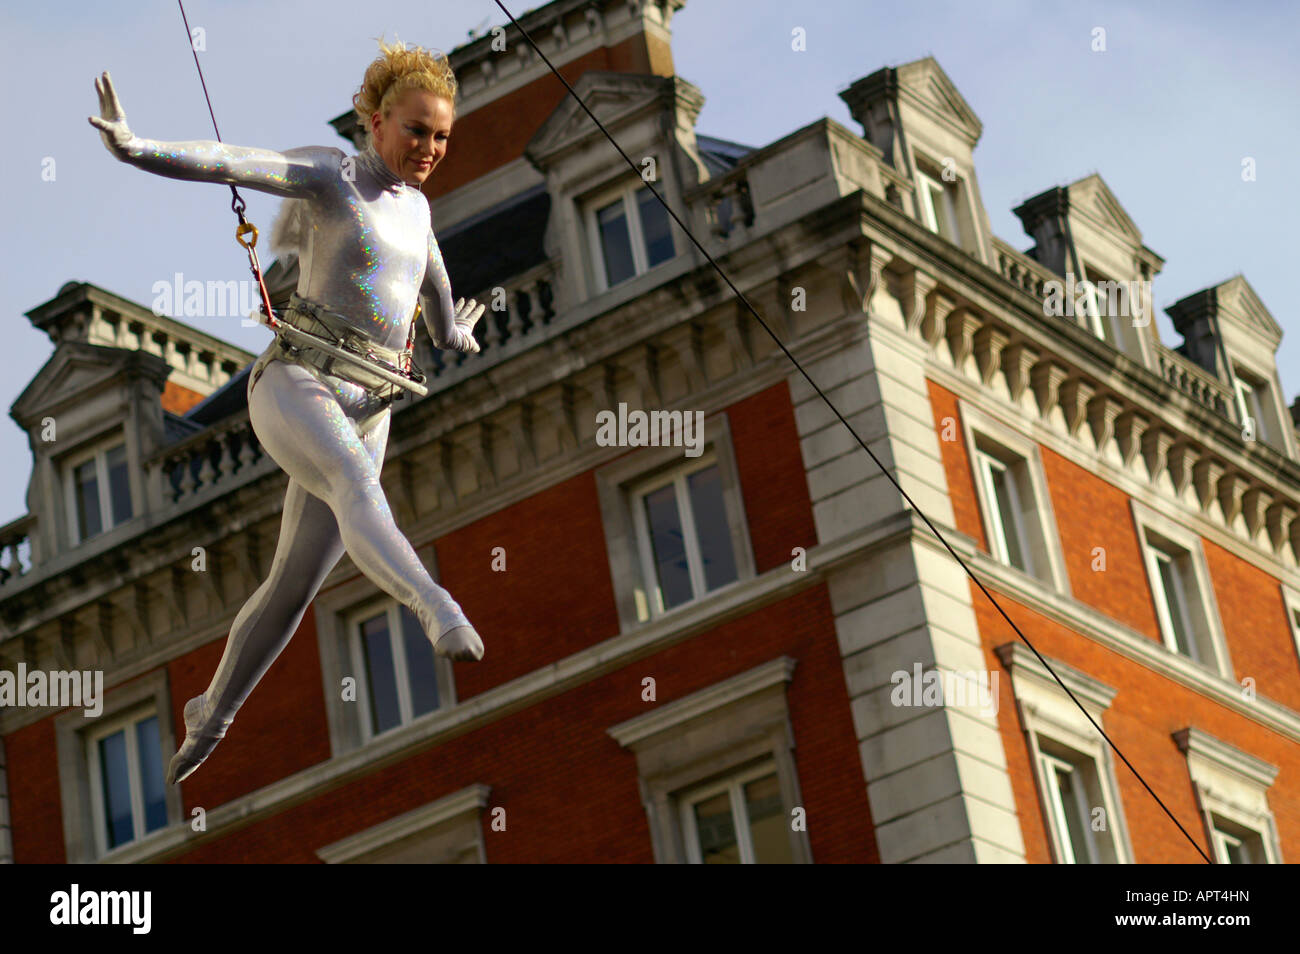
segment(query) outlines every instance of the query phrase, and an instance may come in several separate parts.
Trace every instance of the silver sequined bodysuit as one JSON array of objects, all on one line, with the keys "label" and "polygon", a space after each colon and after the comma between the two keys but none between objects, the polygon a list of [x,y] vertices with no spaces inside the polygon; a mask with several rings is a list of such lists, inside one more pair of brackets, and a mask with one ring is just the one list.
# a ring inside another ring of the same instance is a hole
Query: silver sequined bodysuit
[{"label": "silver sequined bodysuit", "polygon": [[[225,732],[240,706],[292,636],[321,584],[346,550],[361,571],[383,591],[412,609],[432,642],[454,628],[471,626],[458,605],[434,580],[395,523],[379,481],[392,411],[368,389],[296,359],[276,341],[257,359],[248,387],[250,420],[261,445],[290,476],[277,548],[270,574],[236,615],[221,663],[206,691],[186,705],[187,746],[172,764],[188,770]],[[280,152],[204,141],[161,142],[133,137],[116,153],[121,160],[151,172],[173,178],[239,185],[306,202],[300,239],[299,295],[349,320],[355,330],[384,348],[401,349],[405,346],[418,295],[428,329],[437,344],[455,340],[451,289],[431,225],[429,205],[421,191],[391,172],[371,146],[351,158],[338,149],[312,146]],[[209,744],[194,752],[193,737],[209,736]]]}]

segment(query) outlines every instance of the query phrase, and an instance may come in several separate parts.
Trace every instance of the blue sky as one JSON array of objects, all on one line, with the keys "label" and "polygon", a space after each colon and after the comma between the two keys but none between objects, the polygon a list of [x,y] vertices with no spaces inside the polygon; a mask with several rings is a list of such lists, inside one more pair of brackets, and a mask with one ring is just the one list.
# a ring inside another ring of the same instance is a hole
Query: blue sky
[{"label": "blue sky", "polygon": [[[1300,220],[1300,201],[1289,163],[1300,151],[1294,96],[1300,88],[1300,61],[1292,53],[1300,8],[1284,2],[1049,3],[826,0],[689,0],[672,21],[675,68],[707,97],[697,131],[759,147],[826,115],[859,132],[837,94],[861,75],[933,54],[985,125],[975,154],[980,186],[994,232],[1022,250],[1032,244],[1010,210],[1031,195],[1099,171],[1166,267],[1152,286],[1159,307],[1242,272],[1286,332],[1277,361],[1288,405],[1300,389],[1300,341],[1289,288],[1288,226]],[[172,0],[135,0],[128,4],[59,3],[7,5],[0,15],[0,76],[17,133],[0,159],[8,226],[0,239],[7,268],[0,294],[8,334],[0,400],[6,411],[54,349],[22,314],[50,298],[69,280],[87,280],[148,306],[154,283],[180,273],[243,279],[247,262],[235,243],[227,187],[174,181],[144,174],[112,159],[85,116],[98,112],[92,78],[110,70],[132,129],[144,137],[175,140],[212,138],[211,126],[177,6]],[[189,24],[205,30],[207,49],[200,57],[225,141],[276,148],[322,143],[347,148],[326,122],[346,110],[380,35],[447,51],[464,41],[469,30],[508,22],[492,0],[369,0],[361,5],[322,0],[188,1]],[[23,514],[31,458],[26,437],[6,414],[0,438],[0,524]],[[205,319],[202,329],[256,353],[270,334],[229,319]],[[244,190],[252,221],[268,227],[280,200]],[[1248,155],[1256,160],[1257,181],[1242,182],[1241,161]],[[807,52],[791,50],[791,30],[806,30]],[[1107,51],[1090,50],[1093,29],[1106,29]],[[1158,319],[1163,341],[1180,342],[1163,312]],[[57,161],[55,181],[40,178],[45,156]],[[476,149],[453,135],[451,149]]]}]

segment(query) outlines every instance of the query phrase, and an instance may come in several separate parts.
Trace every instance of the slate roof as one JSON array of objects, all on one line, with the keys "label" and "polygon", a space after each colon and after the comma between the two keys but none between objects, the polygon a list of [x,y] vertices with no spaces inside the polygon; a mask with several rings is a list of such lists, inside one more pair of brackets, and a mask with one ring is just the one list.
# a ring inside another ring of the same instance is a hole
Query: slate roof
[{"label": "slate roof", "polygon": [[458,296],[479,294],[485,289],[498,285],[546,260],[543,241],[550,210],[550,197],[543,183],[457,223],[448,229],[435,231],[452,286]]},{"label": "slate roof", "polygon": [[723,139],[696,134],[697,147],[701,158],[711,175],[723,174],[733,168],[746,155],[755,151],[755,148]]}]

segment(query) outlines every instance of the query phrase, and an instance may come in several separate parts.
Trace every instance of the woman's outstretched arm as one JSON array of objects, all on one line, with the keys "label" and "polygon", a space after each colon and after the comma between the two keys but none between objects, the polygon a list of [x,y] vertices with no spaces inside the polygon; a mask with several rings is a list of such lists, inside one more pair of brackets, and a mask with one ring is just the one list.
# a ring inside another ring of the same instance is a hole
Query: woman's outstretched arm
[{"label": "woman's outstretched arm", "polygon": [[100,130],[106,146],[118,159],[155,174],[177,179],[231,184],[286,197],[309,197],[319,193],[340,175],[340,163],[345,154],[339,149],[315,146],[296,148],[281,152],[266,149],[228,145],[215,141],[165,142],[140,138],[130,131],[109,75],[106,71],[94,84],[100,100],[101,117],[89,117],[90,123]]},{"label": "woman's outstretched arm", "polygon": [[474,353],[480,350],[473,336],[474,327],[486,309],[472,300],[467,303],[462,299],[453,306],[450,283],[436,238],[431,229],[428,235],[428,261],[420,290],[421,308],[426,326],[435,346],[440,349]]}]

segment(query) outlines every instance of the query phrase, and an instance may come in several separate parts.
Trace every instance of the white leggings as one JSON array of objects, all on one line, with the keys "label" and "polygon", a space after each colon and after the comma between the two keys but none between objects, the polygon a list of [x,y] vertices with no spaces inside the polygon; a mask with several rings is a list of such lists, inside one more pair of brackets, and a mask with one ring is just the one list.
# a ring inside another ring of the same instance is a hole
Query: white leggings
[{"label": "white leggings", "polygon": [[248,390],[250,421],[263,448],[290,477],[283,509],[281,529],[270,575],[247,601],[234,620],[223,657],[205,694],[207,722],[228,723],[289,641],[322,583],[346,550],[363,574],[381,589],[416,613],[433,643],[452,627],[470,625],[457,603],[432,579],[407,539],[396,525],[379,481],[392,412],[360,386],[284,357],[275,341],[254,365]]}]

